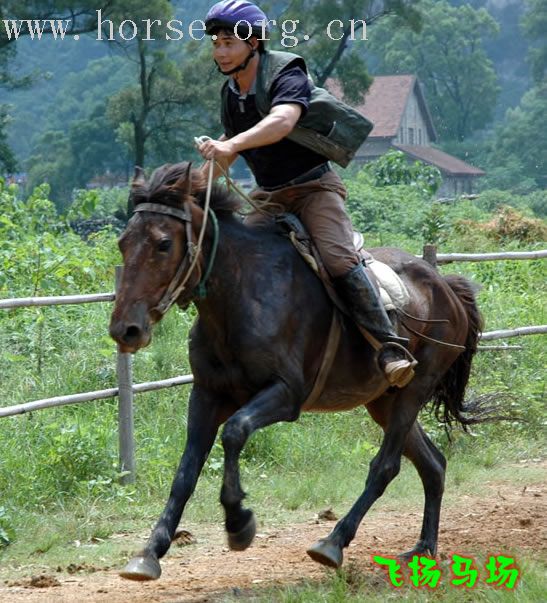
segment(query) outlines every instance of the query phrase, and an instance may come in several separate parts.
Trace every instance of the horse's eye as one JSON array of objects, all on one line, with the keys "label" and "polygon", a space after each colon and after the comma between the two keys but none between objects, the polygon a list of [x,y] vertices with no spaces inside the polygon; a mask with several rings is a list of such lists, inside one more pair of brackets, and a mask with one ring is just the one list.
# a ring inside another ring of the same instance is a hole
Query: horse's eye
[{"label": "horse's eye", "polygon": [[163,252],[164,253],[169,251],[173,242],[169,239],[162,239],[159,243],[157,248],[159,252]]}]

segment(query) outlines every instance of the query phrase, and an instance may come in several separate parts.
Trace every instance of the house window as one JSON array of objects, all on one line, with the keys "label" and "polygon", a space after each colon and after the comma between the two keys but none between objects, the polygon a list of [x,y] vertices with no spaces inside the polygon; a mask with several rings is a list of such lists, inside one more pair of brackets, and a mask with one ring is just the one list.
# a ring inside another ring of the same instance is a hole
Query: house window
[{"label": "house window", "polygon": [[421,145],[422,145],[422,130],[420,129],[418,129],[418,144]]},{"label": "house window", "polygon": [[408,128],[409,141],[409,145],[413,145],[414,143],[414,128]]}]

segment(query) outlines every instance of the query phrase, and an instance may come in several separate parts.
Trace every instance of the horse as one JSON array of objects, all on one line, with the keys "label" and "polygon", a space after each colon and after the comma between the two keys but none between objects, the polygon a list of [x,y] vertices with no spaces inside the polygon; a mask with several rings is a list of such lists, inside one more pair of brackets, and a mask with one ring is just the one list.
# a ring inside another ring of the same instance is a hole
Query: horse
[{"label": "horse", "polygon": [[[369,250],[376,259],[390,266],[408,288],[409,300],[403,310],[407,319],[397,322],[397,333],[410,339],[410,351],[418,362],[413,379],[403,388],[391,387],[377,365],[376,352],[349,318],[337,311],[326,288],[277,224],[246,225],[239,215],[241,199],[215,183],[208,208],[205,177],[189,163],[161,166],[146,180],[142,170],[136,172],[129,196],[135,210],[118,242],[123,258],[123,273],[111,318],[110,333],[122,352],[134,353],[150,343],[152,327],[174,302],[184,309],[193,301],[199,313],[189,336],[189,359],[194,379],[188,406],[187,440],[165,507],[144,547],[119,574],[132,580],[151,580],[161,577],[160,559],[167,553],[185,508],[221,426],[224,466],[220,500],[224,510],[229,549],[244,551],[252,542],[257,530],[253,511],[241,505],[245,495],[240,482],[239,458],[247,439],[257,430],[279,422],[297,421],[302,411],[338,411],[363,406],[383,431],[382,445],[370,464],[364,491],[329,535],[312,545],[307,552],[313,560],[336,569],[343,563],[343,549],[351,543],[365,514],[399,472],[402,454],[413,463],[423,484],[425,499],[421,532],[415,547],[401,556],[436,555],[446,460],[417,421],[419,411],[430,401],[440,421],[465,427],[474,422],[463,397],[483,324],[472,283],[460,276],[443,276],[425,261],[394,247]],[[335,314],[340,315],[341,329],[331,368],[317,397],[310,401]]]}]

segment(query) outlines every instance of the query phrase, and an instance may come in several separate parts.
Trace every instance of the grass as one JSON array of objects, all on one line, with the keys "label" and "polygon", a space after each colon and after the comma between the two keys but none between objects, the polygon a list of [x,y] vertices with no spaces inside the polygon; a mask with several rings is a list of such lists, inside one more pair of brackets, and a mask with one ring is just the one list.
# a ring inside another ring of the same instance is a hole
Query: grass
[{"label": "grass", "polygon": [[[65,498],[39,511],[30,511],[13,518],[14,543],[0,551],[2,564],[1,577],[12,574],[23,560],[31,559],[43,565],[67,564],[83,555],[87,563],[94,564],[102,558],[102,566],[119,565],[127,555],[127,541],[123,548],[112,536],[121,533],[146,535],[161,512],[169,487],[161,487],[151,495],[140,479],[135,486],[114,488],[118,495],[97,496],[87,491],[72,498]],[[248,501],[263,526],[272,526],[309,521],[320,510],[330,506],[341,517],[363,489],[370,453],[362,457],[355,454],[345,458],[338,455],[340,446],[308,475],[304,465],[297,470],[283,471],[277,466],[261,467],[247,461],[243,464],[242,481],[249,494]],[[485,448],[468,439],[449,460],[444,508],[448,510],[469,493],[476,497],[486,494],[491,483],[510,483],[516,487],[540,485],[545,479],[545,469],[535,462],[517,463],[518,471],[507,460],[511,452],[491,463]],[[417,514],[416,534],[418,533],[423,497],[421,485],[412,465],[404,460],[401,472],[371,512],[411,510]],[[216,471],[205,471],[184,515],[184,524],[221,523],[223,518],[219,502],[220,476]],[[173,471],[165,469],[164,479],[170,481]],[[537,448],[529,451],[534,455],[540,452],[539,442]],[[306,438],[303,425],[301,437]],[[128,540],[135,543],[134,536]]]},{"label": "grass", "polygon": [[[442,580],[434,590],[424,587],[416,588],[407,583],[400,588],[395,588],[382,576],[375,572],[366,572],[356,567],[350,567],[332,573],[321,581],[304,581],[300,584],[276,588],[251,590],[245,593],[245,598],[254,603],[320,603],[380,603],[401,600],[413,602],[424,602],[441,600],[447,603],[467,601],[472,602],[476,601],[498,603],[513,602],[522,603],[545,601],[545,565],[535,561],[528,561],[520,567],[522,577],[515,589],[509,590],[480,582],[472,589],[455,588],[446,580]],[[223,603],[229,603],[242,599],[241,595],[222,598]],[[449,569],[447,564],[440,564],[444,575],[448,575]]]}]

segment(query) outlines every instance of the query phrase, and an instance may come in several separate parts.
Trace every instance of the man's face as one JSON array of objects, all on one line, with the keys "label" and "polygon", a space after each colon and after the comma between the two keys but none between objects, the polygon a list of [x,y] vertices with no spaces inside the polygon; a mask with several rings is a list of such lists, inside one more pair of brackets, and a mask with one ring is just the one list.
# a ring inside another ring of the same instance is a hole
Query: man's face
[{"label": "man's face", "polygon": [[[220,67],[221,71],[227,72],[244,62],[247,58],[251,50],[251,48],[247,42],[239,39],[234,34],[220,31],[216,35],[216,40],[212,40],[213,46],[213,58]],[[257,45],[256,38],[252,37],[249,40],[253,47]]]}]

